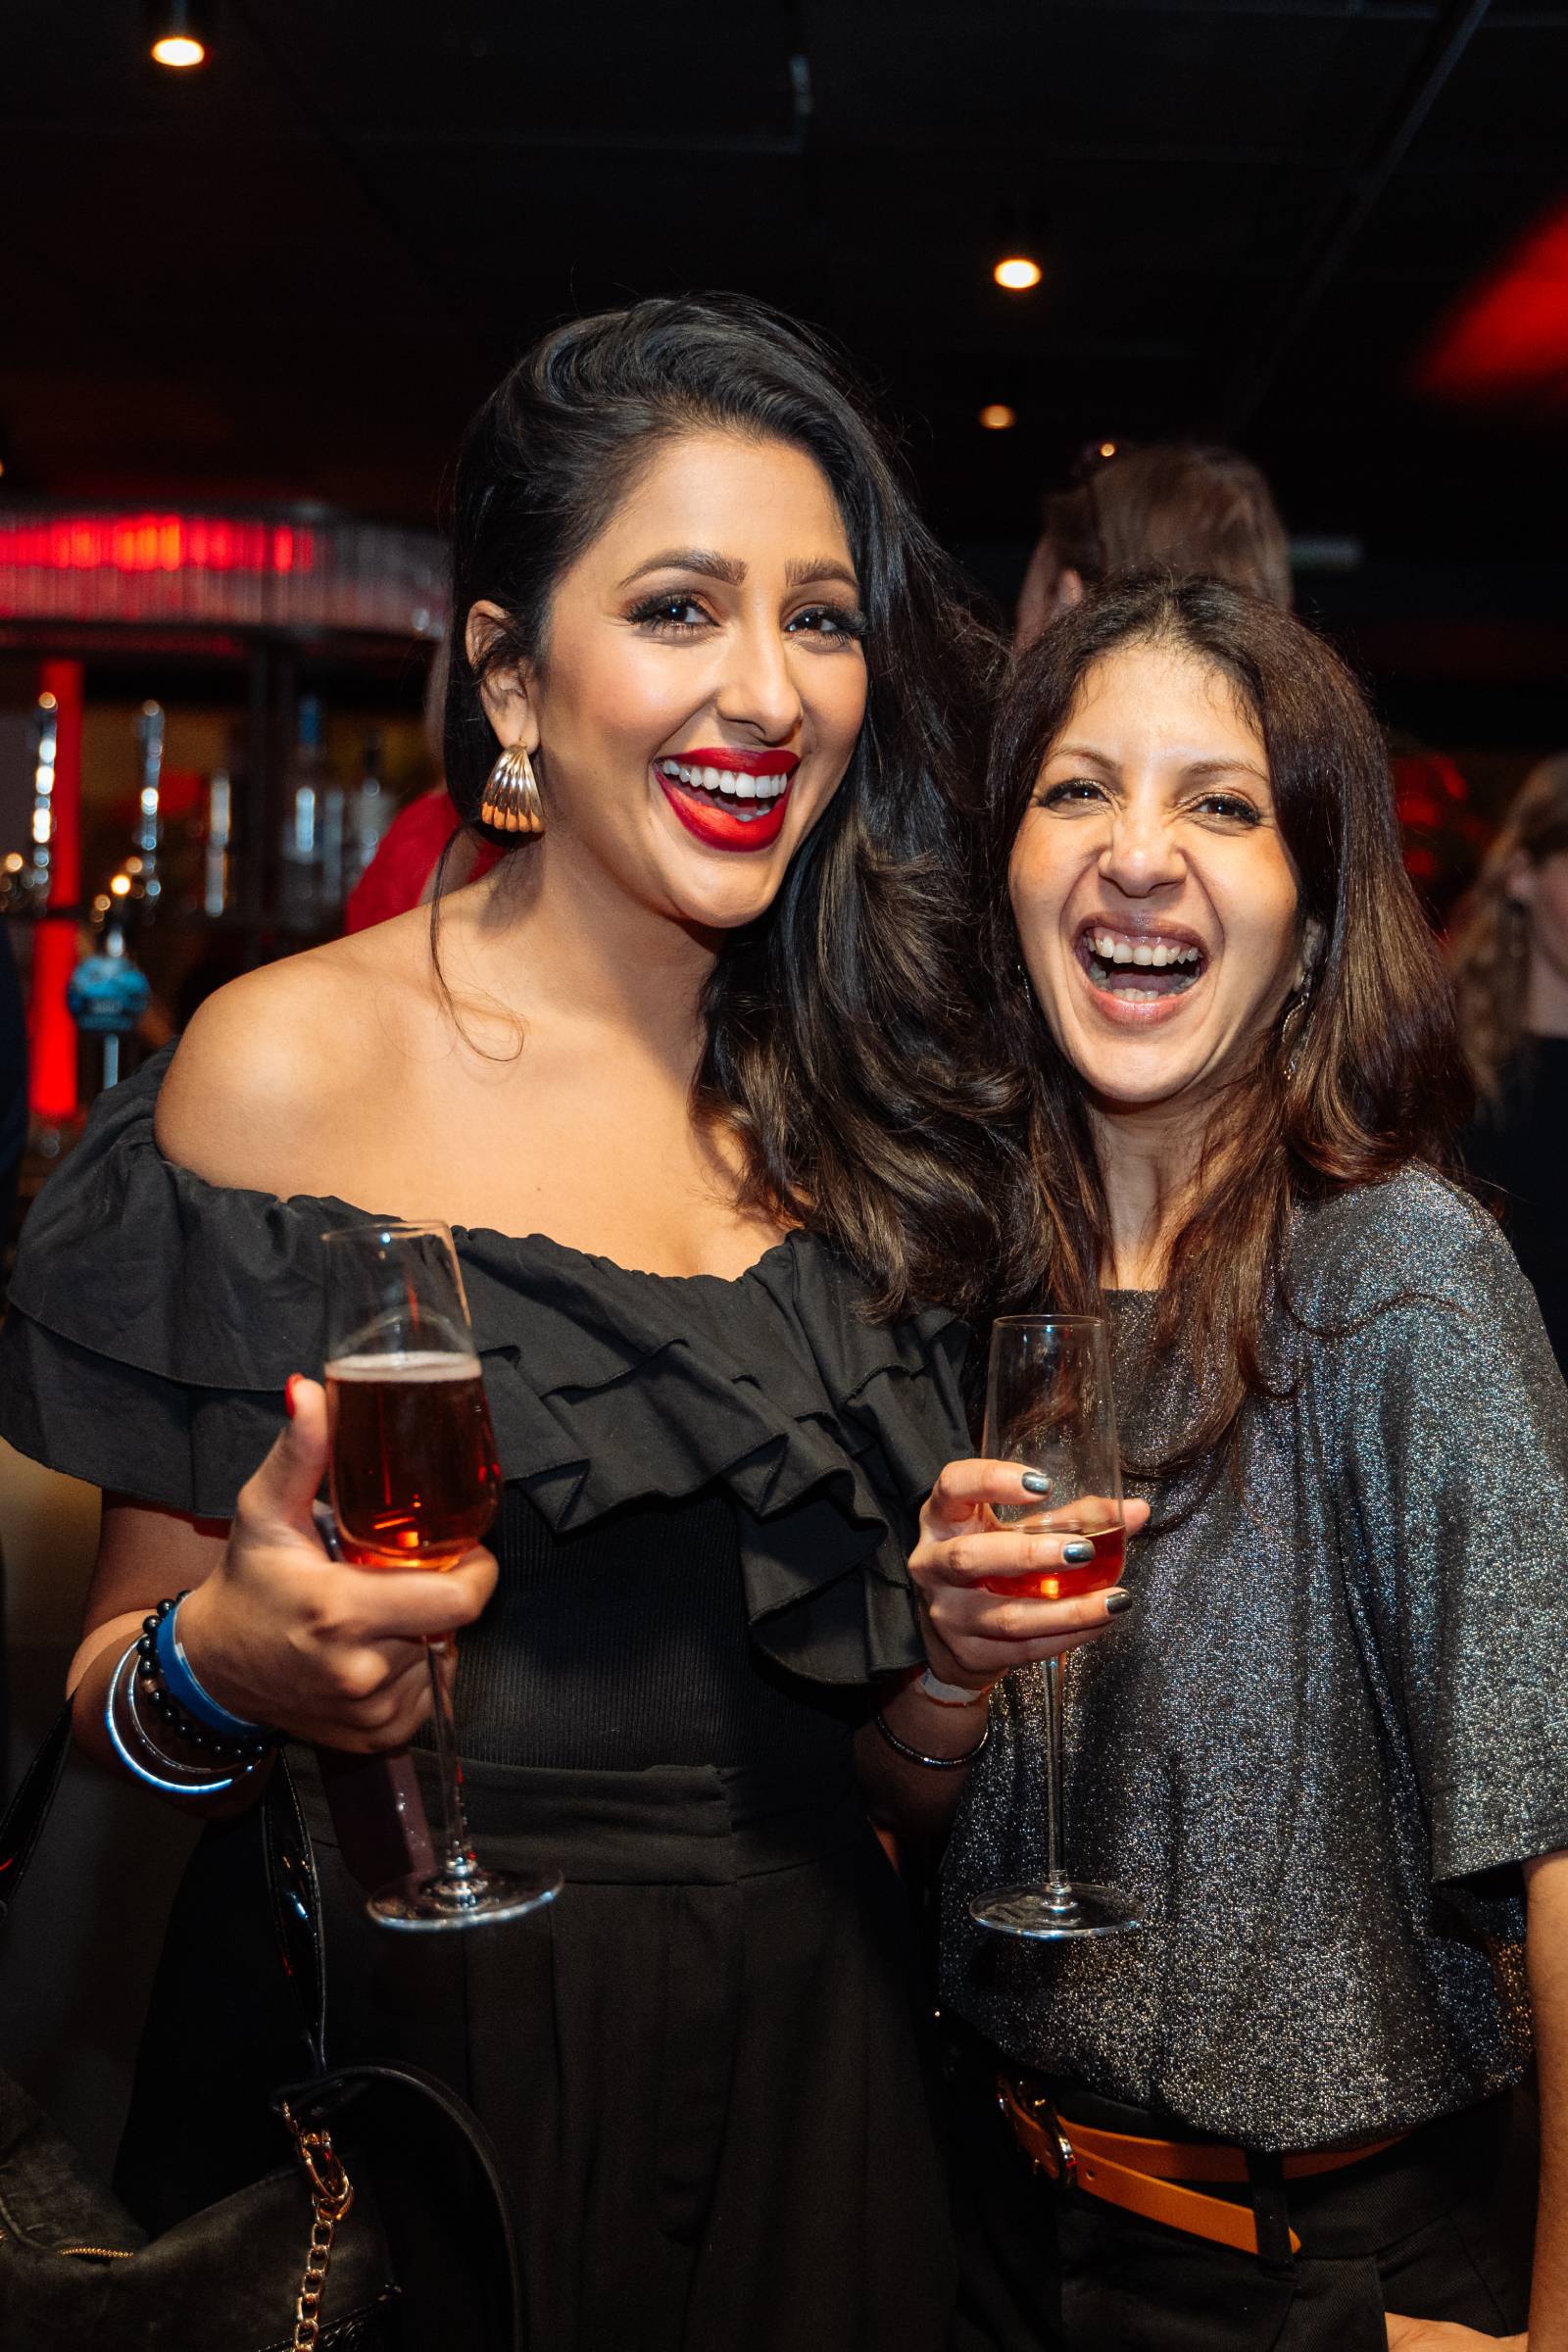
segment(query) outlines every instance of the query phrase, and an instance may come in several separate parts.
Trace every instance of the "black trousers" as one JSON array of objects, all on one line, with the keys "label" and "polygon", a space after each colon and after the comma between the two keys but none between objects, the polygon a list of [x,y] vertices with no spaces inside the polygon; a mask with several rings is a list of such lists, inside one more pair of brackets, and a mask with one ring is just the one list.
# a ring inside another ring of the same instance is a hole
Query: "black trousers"
[{"label": "black trousers", "polygon": [[[1300,2254],[1271,2263],[1143,2220],[1037,2176],[996,2104],[996,2055],[969,2043],[951,2054],[949,2155],[961,2270],[955,2352],[1386,2352],[1385,2313],[1460,2323],[1491,2336],[1526,2328],[1535,2192],[1533,2106],[1525,2094],[1506,2096],[1423,2128],[1387,2153],[1342,2171],[1284,2185],[1289,2224],[1301,2240]],[[1114,2125],[1116,2112],[1098,2102],[1080,2120]]]}]

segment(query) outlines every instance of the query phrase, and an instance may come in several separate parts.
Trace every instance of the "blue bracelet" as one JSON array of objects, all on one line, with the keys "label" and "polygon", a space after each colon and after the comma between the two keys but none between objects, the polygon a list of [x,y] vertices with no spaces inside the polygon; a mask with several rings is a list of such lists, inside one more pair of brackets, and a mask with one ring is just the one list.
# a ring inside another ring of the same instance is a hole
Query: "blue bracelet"
[{"label": "blue bracelet", "polygon": [[[177,1764],[155,1747],[136,1717],[137,1652],[134,1644],[124,1654],[111,1677],[105,1708],[106,1731],[119,1759],[135,1779],[161,1794],[177,1797],[218,1795],[236,1787],[255,1766],[251,1762],[225,1772],[220,1765],[216,1773]],[[165,1767],[164,1775],[149,1769],[129,1752],[117,1721],[117,1700],[123,1706],[135,1728],[147,1756]]]},{"label": "blue bracelet", "polygon": [[168,1695],[202,1727],[225,1740],[246,1740],[268,1738],[267,1727],[235,1716],[211,1697],[200,1684],[186,1656],[177,1630],[177,1618],[181,1599],[160,1617],[152,1643]]}]

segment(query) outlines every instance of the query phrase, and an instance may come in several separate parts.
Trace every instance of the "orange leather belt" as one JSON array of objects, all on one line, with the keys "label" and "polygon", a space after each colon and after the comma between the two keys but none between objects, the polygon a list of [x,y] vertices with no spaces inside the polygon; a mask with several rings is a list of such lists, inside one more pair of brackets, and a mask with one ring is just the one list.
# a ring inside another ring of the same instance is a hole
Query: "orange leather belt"
[{"label": "orange leather belt", "polygon": [[[1250,2178],[1245,2151],[1225,2143],[1169,2141],[1114,2132],[1063,2120],[1044,2095],[1009,2075],[998,2078],[999,2103],[1024,2152],[1047,2177],[1150,2221],[1253,2255],[1260,2251],[1252,2207],[1203,2194],[1182,2183],[1200,2181],[1247,2185]],[[1287,2180],[1326,2174],[1368,2159],[1398,2143],[1402,2133],[1353,2148],[1287,2155],[1281,2159],[1282,2176]],[[1299,2252],[1301,2240],[1290,2231],[1292,2253]]]}]

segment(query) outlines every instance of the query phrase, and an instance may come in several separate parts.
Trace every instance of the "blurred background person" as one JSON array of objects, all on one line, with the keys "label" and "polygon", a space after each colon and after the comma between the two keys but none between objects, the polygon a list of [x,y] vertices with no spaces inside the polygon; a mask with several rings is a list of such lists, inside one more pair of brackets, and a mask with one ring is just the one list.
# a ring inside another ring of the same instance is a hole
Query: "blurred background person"
[{"label": "blurred background person", "polygon": [[1493,845],[1455,933],[1452,951],[1462,1040],[1477,1086],[1480,1109],[1464,1143],[1470,1171],[1494,1194],[1518,1259],[1535,1288],[1559,1364],[1568,1369],[1568,1225],[1562,1209],[1560,1169],[1568,1140],[1568,753],[1543,760],[1528,776]]},{"label": "blurred background person", "polygon": [[1112,573],[1165,566],[1179,572],[1214,577],[1288,610],[1293,602],[1286,531],[1268,483],[1254,463],[1222,446],[1171,443],[1137,448],[1094,464],[1077,486],[1046,496],[1042,529],[1019,593],[1014,639],[1019,650],[1034,641],[1051,622]]},{"label": "blurred background person", "polygon": [[445,785],[442,732],[449,665],[444,643],[432,657],[425,694],[424,730],[426,743],[441,780],[420,793],[398,813],[345,905],[343,928],[348,935],[367,929],[483,875],[498,861],[502,851],[462,824]]}]

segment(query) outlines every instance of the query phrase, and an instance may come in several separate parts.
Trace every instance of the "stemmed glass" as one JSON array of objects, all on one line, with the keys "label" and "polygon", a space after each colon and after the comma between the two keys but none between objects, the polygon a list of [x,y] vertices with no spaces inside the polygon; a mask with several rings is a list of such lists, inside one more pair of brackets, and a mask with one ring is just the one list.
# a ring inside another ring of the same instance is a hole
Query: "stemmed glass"
[{"label": "stemmed glass", "polygon": [[[998,1521],[1036,1533],[1077,1537],[1093,1544],[1093,1558],[1033,1574],[986,1579],[988,1589],[1009,1595],[1061,1600],[1114,1586],[1122,1572],[1125,1544],[1117,1438],[1105,1326],[1100,1318],[1041,1315],[999,1318],[991,1335],[983,1451],[987,1458],[1017,1463],[1050,1479],[1049,1494],[1038,1503],[995,1506]],[[1135,1928],[1140,1924],[1125,1901],[1105,1886],[1071,1882],[1064,1867],[1061,1669],[1054,1655],[1042,1663],[1047,1736],[1045,1756],[1047,1858],[1046,1877],[974,1896],[969,1914],[984,1929],[1033,1941],[1097,1936]]]},{"label": "stemmed glass", "polygon": [[[442,1224],[397,1223],[349,1225],[326,1233],[326,1364],[330,1492],[343,1558],[368,1569],[450,1569],[478,1542],[492,1522],[500,1499],[501,1481],[482,1377],[451,1232]],[[443,1822],[438,1868],[394,1882],[370,1897],[369,1914],[387,1927],[423,1931],[461,1928],[522,1916],[555,1898],[561,1880],[487,1868],[476,1858],[467,1831],[449,1683],[441,1659],[455,1647],[450,1636],[426,1643]]]}]

